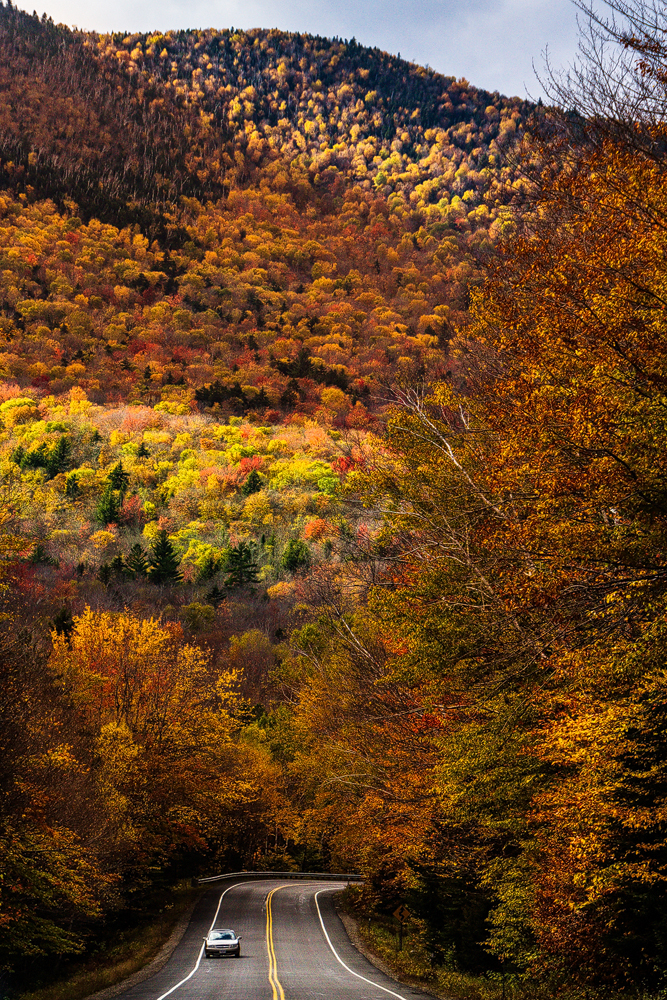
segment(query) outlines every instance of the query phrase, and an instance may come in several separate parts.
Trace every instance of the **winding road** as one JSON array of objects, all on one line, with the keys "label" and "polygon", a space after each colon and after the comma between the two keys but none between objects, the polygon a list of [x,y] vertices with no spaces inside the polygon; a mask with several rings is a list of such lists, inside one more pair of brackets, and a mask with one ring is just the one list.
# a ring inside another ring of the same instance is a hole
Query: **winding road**
[{"label": "winding road", "polygon": [[[122,1000],[259,1000],[391,1000],[432,1000],[426,994],[398,984],[375,968],[353,947],[333,906],[332,894],[344,887],[344,883],[286,882],[274,881],[243,881],[209,890],[199,901],[187,930],[166,966],[153,977],[121,994]],[[213,926],[234,928],[242,937],[240,958],[206,959],[203,955],[203,938]]]}]

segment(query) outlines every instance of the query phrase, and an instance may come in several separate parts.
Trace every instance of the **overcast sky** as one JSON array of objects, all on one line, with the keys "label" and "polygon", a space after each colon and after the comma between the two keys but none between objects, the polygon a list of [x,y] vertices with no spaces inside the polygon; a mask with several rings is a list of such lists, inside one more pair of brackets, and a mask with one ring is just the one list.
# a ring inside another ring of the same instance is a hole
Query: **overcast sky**
[{"label": "overcast sky", "polygon": [[[570,0],[49,0],[43,9],[56,21],[93,31],[146,31],[179,28],[277,27],[285,30],[356,39],[363,44],[375,46],[456,77],[465,76],[473,85],[511,95],[539,97],[540,89],[531,65],[542,66],[542,54],[547,44],[554,66],[570,63],[576,49],[576,11]],[[30,0],[18,0],[17,6],[31,7]]]}]

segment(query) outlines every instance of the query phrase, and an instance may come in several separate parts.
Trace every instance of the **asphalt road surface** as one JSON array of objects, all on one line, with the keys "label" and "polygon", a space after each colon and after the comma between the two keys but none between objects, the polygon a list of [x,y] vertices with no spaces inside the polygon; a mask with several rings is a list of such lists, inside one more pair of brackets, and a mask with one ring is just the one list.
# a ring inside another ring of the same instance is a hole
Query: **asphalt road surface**
[{"label": "asphalt road surface", "polygon": [[[199,901],[185,935],[166,966],[153,977],[121,994],[121,1000],[246,1000],[384,1000],[432,999],[425,994],[394,982],[374,967],[353,947],[333,906],[332,897],[344,884],[309,882],[252,881],[221,885],[211,890]],[[203,955],[203,938],[212,926],[233,928],[241,937],[241,957],[206,959]]]}]

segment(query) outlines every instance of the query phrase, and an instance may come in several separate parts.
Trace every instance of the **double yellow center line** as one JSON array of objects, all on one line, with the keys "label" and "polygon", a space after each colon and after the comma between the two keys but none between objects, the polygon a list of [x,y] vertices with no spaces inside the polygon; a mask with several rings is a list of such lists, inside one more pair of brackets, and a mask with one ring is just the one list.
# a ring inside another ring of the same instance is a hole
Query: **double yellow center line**
[{"label": "double yellow center line", "polygon": [[269,981],[272,988],[273,1000],[285,1000],[285,995],[277,974],[277,966],[273,938],[272,898],[274,893],[287,886],[278,886],[270,892],[267,897],[267,917],[266,932],[267,948],[269,959]]}]

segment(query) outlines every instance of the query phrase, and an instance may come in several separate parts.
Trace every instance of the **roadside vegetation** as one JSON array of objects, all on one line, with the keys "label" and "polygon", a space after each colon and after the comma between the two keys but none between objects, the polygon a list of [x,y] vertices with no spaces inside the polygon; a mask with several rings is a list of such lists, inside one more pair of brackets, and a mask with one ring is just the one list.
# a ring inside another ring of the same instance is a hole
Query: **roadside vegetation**
[{"label": "roadside vegetation", "polygon": [[151,915],[147,911],[136,926],[120,928],[97,950],[69,966],[63,979],[20,995],[20,1000],[83,1000],[99,992],[124,981],[147,966],[155,959],[178,925],[189,913],[199,892],[186,881],[165,892],[161,899],[157,894],[153,901],[156,908]]},{"label": "roadside vegetation", "polygon": [[[550,80],[553,106],[533,108],[347,42],[268,32],[190,32],[128,37],[85,35],[0,5],[0,70],[9,93],[0,126],[0,987],[10,999],[109,953],[124,922],[141,927],[148,901],[178,881],[215,869],[358,870],[367,877],[352,906],[372,945],[401,969],[460,997],[658,998],[667,989],[666,684],[666,346],[665,51],[661,7],[612,1],[613,22],[584,7],[589,31],[577,67]],[[405,912],[403,949],[396,955],[394,913]],[[123,138],[106,158],[110,122]]]}]

